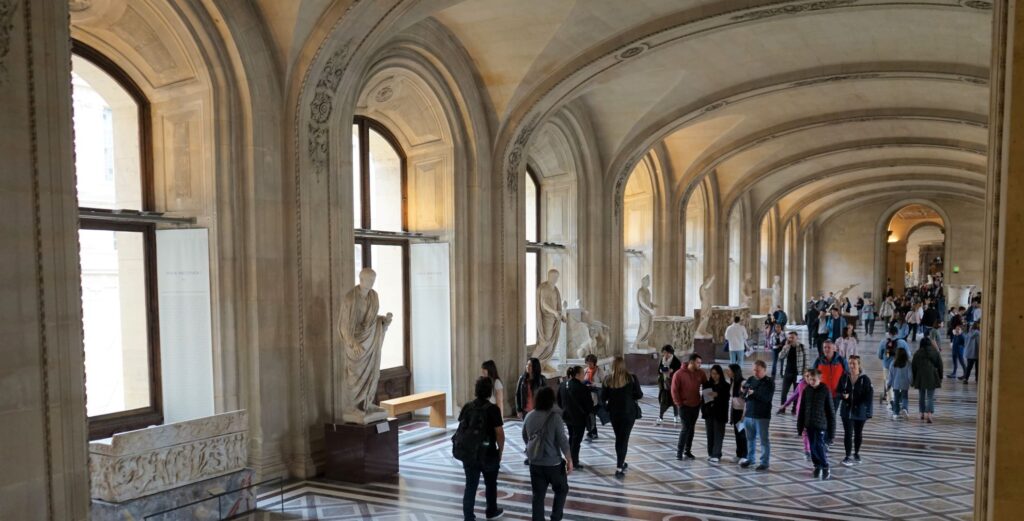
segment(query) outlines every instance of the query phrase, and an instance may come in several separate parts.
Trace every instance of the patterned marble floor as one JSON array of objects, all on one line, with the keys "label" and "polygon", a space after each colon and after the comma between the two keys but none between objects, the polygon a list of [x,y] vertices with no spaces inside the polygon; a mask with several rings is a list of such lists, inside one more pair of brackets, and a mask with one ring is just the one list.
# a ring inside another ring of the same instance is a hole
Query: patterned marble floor
[{"label": "patterned marble floor", "polygon": [[[630,470],[624,480],[614,478],[614,449],[610,426],[601,430],[601,439],[582,448],[581,461],[588,467],[571,475],[565,519],[715,520],[738,519],[803,520],[906,519],[911,520],[972,519],[977,384],[947,381],[936,397],[936,423],[929,425],[918,421],[916,391],[912,391],[910,420],[893,422],[879,410],[866,426],[861,466],[849,467],[838,465],[842,457],[841,425],[833,455],[833,480],[825,482],[812,479],[810,465],[804,460],[801,440],[795,435],[795,416],[785,415],[772,418],[772,471],[762,473],[725,463],[716,466],[706,462],[703,421],[699,421],[694,451],[698,460],[681,462],[674,459],[678,427],[670,422],[656,427],[656,389],[645,387],[644,417],[632,432],[629,455]],[[260,501],[261,511],[248,517],[254,520],[461,519],[462,468],[451,456],[448,435],[401,442],[401,474],[394,482],[359,485],[319,480],[296,483],[284,488],[284,494],[269,493]],[[530,519],[529,474],[520,457],[523,447],[519,421],[508,421],[505,428],[509,442],[499,481],[499,504],[506,510],[505,519]],[[866,357],[866,368],[876,385],[880,387],[881,371],[877,358]],[[726,437],[724,452],[728,457],[735,454],[731,431]],[[480,486],[477,517],[483,519],[483,492]],[[414,427],[403,432],[403,440],[410,440]]]}]

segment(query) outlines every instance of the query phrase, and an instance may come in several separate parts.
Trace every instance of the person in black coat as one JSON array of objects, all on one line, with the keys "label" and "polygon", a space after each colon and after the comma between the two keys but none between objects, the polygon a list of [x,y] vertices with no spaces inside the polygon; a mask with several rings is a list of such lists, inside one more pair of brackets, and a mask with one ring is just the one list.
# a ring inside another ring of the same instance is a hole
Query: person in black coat
[{"label": "person in black coat", "polygon": [[826,480],[831,476],[827,457],[828,447],[834,439],[835,431],[835,410],[832,404],[832,398],[831,391],[821,382],[820,373],[817,369],[809,369],[807,375],[807,385],[800,400],[800,406],[797,419],[797,431],[800,436],[807,430],[810,447],[812,461],[814,465],[814,477]]},{"label": "person in black coat", "polygon": [[616,465],[616,477],[624,477],[626,469],[628,465],[625,461],[629,439],[634,423],[640,416],[640,408],[638,402],[643,396],[642,390],[635,376],[628,372],[623,356],[616,356],[613,361],[611,374],[606,377],[601,392],[601,401],[609,413],[615,437]]},{"label": "person in black coat", "polygon": [[746,434],[740,428],[744,418],[745,401],[743,389],[744,377],[742,373],[742,367],[738,364],[730,364],[727,369],[730,382],[730,401],[729,424],[733,426],[735,440],[736,454],[736,461],[738,462],[745,459],[747,455],[747,445]]},{"label": "person in black coat", "polygon": [[679,411],[673,402],[670,391],[672,377],[682,366],[681,361],[674,354],[674,348],[670,345],[666,345],[661,349],[662,357],[659,361],[658,387],[659,413],[656,424],[662,424],[664,414],[669,408],[673,408],[674,422],[679,423]]},{"label": "person in black coat", "polygon": [[521,419],[529,412],[533,409],[533,398],[540,389],[547,386],[546,379],[541,371],[541,365],[539,359],[535,358],[528,359],[525,371],[520,377],[517,383],[515,398],[515,405],[517,416]]},{"label": "person in black coat", "polygon": [[837,396],[841,399],[840,408],[840,415],[844,428],[845,459],[841,463],[846,466],[850,466],[861,463],[859,452],[863,438],[863,429],[866,421],[873,416],[873,389],[871,381],[867,375],[862,373],[860,357],[855,355],[850,357],[849,362],[850,371],[842,376],[837,391]]},{"label": "person in black coat", "polygon": [[729,417],[731,398],[730,385],[726,380],[722,367],[716,364],[710,369],[710,379],[703,384],[702,397],[702,412],[706,426],[708,455],[710,463],[719,463],[722,456],[722,448],[725,432],[725,427]]},{"label": "person in black coat", "polygon": [[579,469],[585,468],[579,463],[580,448],[591,414],[595,411],[589,388],[583,382],[584,371],[578,366],[573,366],[568,369],[566,374],[567,378],[559,387],[557,398],[558,405],[562,412],[562,417],[567,427],[569,435],[570,451],[574,468]]}]

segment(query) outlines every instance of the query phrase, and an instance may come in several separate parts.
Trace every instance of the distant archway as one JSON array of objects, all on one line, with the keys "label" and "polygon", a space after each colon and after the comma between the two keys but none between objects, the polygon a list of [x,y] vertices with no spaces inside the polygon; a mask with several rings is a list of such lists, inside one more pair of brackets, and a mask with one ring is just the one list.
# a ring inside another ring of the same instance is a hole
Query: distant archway
[{"label": "distant archway", "polygon": [[[914,232],[926,226],[939,227],[942,231],[941,255],[932,255],[940,258],[944,261],[949,258],[951,239],[948,226],[949,220],[944,210],[932,201],[915,199],[892,204],[880,217],[877,228],[877,244],[875,256],[876,290],[883,295],[891,284],[895,295],[905,292],[907,267],[907,250],[908,240]],[[940,271],[948,281],[947,263],[943,263]]]}]

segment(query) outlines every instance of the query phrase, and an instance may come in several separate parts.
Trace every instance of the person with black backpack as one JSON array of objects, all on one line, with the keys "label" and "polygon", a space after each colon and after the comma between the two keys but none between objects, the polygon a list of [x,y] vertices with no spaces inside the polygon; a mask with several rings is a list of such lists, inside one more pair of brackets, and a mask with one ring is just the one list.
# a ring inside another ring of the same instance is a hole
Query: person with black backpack
[{"label": "person with black backpack", "polygon": [[466,479],[463,500],[464,520],[475,520],[474,506],[480,475],[484,475],[486,504],[485,516],[487,520],[498,519],[503,515],[503,509],[497,507],[497,480],[505,439],[500,409],[489,401],[493,390],[493,381],[487,377],[479,377],[475,385],[475,400],[463,406],[459,416],[459,426],[452,437],[454,458],[462,461]]}]

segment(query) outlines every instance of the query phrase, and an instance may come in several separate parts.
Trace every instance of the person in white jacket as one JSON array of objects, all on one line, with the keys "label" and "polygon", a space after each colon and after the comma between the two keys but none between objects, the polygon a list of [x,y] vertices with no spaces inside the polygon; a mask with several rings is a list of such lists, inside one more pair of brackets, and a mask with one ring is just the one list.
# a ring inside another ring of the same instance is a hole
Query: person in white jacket
[{"label": "person in white jacket", "polygon": [[731,325],[726,328],[724,335],[728,345],[730,360],[730,364],[742,364],[745,354],[746,346],[749,335],[746,327],[741,324],[741,317],[735,316]]}]

